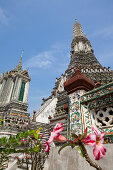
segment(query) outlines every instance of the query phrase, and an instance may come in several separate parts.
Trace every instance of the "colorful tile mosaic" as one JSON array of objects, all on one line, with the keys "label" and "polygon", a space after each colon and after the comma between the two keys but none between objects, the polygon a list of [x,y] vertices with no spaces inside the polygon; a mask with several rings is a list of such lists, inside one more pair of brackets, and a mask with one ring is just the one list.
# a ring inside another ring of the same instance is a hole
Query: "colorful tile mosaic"
[{"label": "colorful tile mosaic", "polygon": [[113,109],[112,111],[113,106],[107,107],[102,109],[98,107],[98,108],[97,112],[95,109],[95,112],[91,110],[89,110],[89,105],[86,105],[81,102],[82,97],[86,92],[83,90],[80,90],[76,91],[71,94],[69,94],[69,107],[70,125],[70,133],[74,133],[78,134],[84,132],[84,130],[87,126],[88,133],[92,133],[92,131],[91,127],[93,126],[97,126],[99,129],[99,130],[109,134],[112,134],[113,132],[113,125],[112,127],[113,121]]},{"label": "colorful tile mosaic", "polygon": [[90,113],[89,115],[88,109],[87,107],[80,104],[80,100],[81,96],[86,92],[83,90],[79,90],[69,95],[69,106],[70,122],[70,133],[74,133],[78,134],[83,132],[86,127],[88,127],[88,133],[91,133],[91,122],[92,124],[91,120]]}]

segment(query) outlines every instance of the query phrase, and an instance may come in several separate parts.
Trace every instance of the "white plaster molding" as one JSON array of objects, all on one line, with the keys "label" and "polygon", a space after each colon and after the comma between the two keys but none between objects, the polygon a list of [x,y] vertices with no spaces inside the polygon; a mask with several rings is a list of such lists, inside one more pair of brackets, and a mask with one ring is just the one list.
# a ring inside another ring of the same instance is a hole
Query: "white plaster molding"
[{"label": "white plaster molding", "polygon": [[30,82],[28,81],[27,83],[26,81],[24,94],[23,101],[25,103],[29,102],[28,101],[28,97],[29,87]]}]

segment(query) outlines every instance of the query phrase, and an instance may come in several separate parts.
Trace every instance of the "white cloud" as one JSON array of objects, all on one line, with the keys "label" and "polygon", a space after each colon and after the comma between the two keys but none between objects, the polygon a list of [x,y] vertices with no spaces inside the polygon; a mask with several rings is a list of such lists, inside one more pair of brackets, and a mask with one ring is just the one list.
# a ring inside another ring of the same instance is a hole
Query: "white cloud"
[{"label": "white cloud", "polygon": [[0,9],[0,23],[5,24],[9,23],[8,22],[7,11],[1,8]]},{"label": "white cloud", "polygon": [[113,40],[113,26],[108,26],[110,27],[105,27],[91,34],[90,37],[97,37],[108,38],[112,38]]},{"label": "white cloud", "polygon": [[[69,58],[69,52],[67,52],[67,51],[64,46],[65,45],[55,44],[57,45],[53,45],[50,50],[41,52],[42,53],[39,53],[36,55],[29,58],[23,65],[23,66],[25,69],[28,68],[35,68],[46,69],[52,67],[50,66],[56,65],[60,67],[61,63],[64,65],[65,64],[67,64],[66,59],[67,58]],[[58,67],[57,68],[58,70]]]},{"label": "white cloud", "polygon": [[50,66],[54,60],[54,55],[53,57],[54,51],[45,51],[43,52],[38,54],[32,57],[25,62],[27,63],[24,63],[24,67],[27,68],[27,67],[30,68],[46,68]]}]

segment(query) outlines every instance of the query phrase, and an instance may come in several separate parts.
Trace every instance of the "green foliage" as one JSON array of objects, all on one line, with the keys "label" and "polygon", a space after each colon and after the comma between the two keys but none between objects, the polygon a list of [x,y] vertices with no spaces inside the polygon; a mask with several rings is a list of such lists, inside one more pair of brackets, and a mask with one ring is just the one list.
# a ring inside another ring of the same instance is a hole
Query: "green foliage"
[{"label": "green foliage", "polygon": [[[6,162],[7,162],[9,158],[9,154],[14,153],[28,153],[33,155],[34,154],[35,154],[40,151],[41,146],[40,137],[40,131],[39,129],[37,130],[33,130],[25,131],[21,133],[19,133],[15,136],[11,135],[9,138],[5,137],[0,138],[0,168],[4,167],[3,168],[3,170],[6,165],[5,161]],[[4,155],[4,159],[3,160],[2,154]],[[40,128],[41,130],[43,129],[41,128]]]},{"label": "green foliage", "polygon": [[80,153],[81,156],[84,157],[84,153],[81,146],[79,146],[77,147],[78,153]]},{"label": "green foliage", "polygon": [[34,152],[39,152],[39,145],[38,145],[31,150]]},{"label": "green foliage", "polygon": [[0,125],[3,125],[3,122],[4,120],[0,118]]},{"label": "green foliage", "polygon": [[8,139],[6,137],[2,137],[1,139],[0,137],[0,146],[5,146],[5,144],[6,144]]},{"label": "green foliage", "polygon": [[39,130],[43,130],[43,127],[39,127]]}]

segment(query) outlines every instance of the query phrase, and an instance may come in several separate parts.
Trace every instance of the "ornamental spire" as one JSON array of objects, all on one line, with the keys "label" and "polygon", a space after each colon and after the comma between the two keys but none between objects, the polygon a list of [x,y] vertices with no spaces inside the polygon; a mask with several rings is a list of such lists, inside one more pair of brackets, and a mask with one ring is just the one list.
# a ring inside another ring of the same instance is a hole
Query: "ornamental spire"
[{"label": "ornamental spire", "polygon": [[21,66],[22,59],[22,55],[18,64],[18,66]]},{"label": "ornamental spire", "polygon": [[83,36],[83,32],[82,29],[81,24],[78,23],[77,19],[75,19],[75,24],[73,24],[73,39],[78,36]]},{"label": "ornamental spire", "polygon": [[21,66],[22,58],[24,51],[24,49],[22,49],[20,61],[19,60],[18,66]]}]

